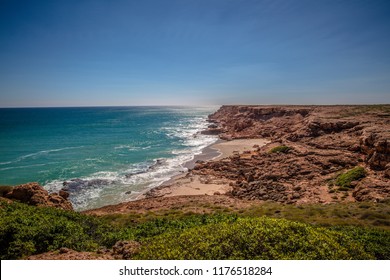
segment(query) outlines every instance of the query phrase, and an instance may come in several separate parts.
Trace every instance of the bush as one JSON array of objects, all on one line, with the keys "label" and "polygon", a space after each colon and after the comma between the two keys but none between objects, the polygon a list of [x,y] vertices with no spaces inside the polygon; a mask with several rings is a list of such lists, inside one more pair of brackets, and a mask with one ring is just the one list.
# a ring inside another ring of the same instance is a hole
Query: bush
[{"label": "bush", "polygon": [[291,148],[287,146],[283,146],[283,145],[281,146],[277,146],[273,148],[268,152],[270,153],[287,153]]},{"label": "bush", "polygon": [[344,226],[342,227],[335,227],[331,229],[342,233],[348,236],[361,244],[366,252],[372,255],[377,259],[382,260],[390,260],[390,232],[385,230],[364,228],[362,227]]},{"label": "bush", "polygon": [[364,168],[359,166],[358,166],[340,175],[336,178],[335,184],[343,188],[351,188],[351,182],[358,180],[365,177],[366,176],[366,172]]},{"label": "bush", "polygon": [[365,252],[361,244],[344,234],[322,228],[317,228],[301,223],[293,222],[282,219],[273,219],[265,218],[239,218],[235,221],[206,225],[179,231],[168,232],[145,241],[138,258],[143,259],[369,259],[374,257]]},{"label": "bush", "polygon": [[223,222],[232,222],[238,219],[236,215],[224,215],[218,214],[214,215],[204,214],[196,214],[188,217],[176,219],[172,219],[162,218],[152,220],[138,225],[132,228],[127,228],[124,235],[126,239],[133,239],[140,240],[151,237],[157,236],[162,234],[168,232],[187,229],[211,224],[217,224]]},{"label": "bush", "polygon": [[112,246],[119,237],[119,233],[107,224],[94,217],[82,215],[78,213],[74,212],[51,208],[34,207],[19,203],[11,203],[1,202],[0,207],[0,259],[19,259],[33,254],[37,254],[65,247],[80,251],[90,251],[98,248],[101,246]]},{"label": "bush", "polygon": [[[250,217],[240,217],[234,214],[193,214],[180,217],[160,218],[148,221],[118,226],[107,218],[89,216],[74,212],[51,208],[34,207],[19,203],[0,202],[0,259],[18,259],[64,247],[79,251],[94,251],[101,246],[110,247],[120,240],[134,240],[142,244],[141,250],[135,257],[141,259],[372,259],[390,259],[390,231],[349,226],[328,228],[314,226],[282,219]],[[384,220],[387,216],[377,216]]]}]

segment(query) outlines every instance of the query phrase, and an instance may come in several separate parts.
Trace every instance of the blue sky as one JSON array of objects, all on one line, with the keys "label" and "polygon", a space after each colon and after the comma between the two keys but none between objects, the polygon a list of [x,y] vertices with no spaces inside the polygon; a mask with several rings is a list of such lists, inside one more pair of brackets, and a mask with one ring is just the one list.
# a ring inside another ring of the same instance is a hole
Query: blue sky
[{"label": "blue sky", "polygon": [[153,0],[132,1],[128,0],[104,1],[100,0],[34,1],[0,0],[0,107],[49,106],[140,105],[290,104],[339,104],[390,103],[390,2],[375,0],[322,1],[302,0]]}]

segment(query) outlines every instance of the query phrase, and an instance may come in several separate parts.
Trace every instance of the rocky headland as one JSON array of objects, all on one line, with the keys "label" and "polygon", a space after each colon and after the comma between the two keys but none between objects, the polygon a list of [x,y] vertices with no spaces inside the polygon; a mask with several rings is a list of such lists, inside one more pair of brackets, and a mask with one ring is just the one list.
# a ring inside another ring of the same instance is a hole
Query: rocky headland
[{"label": "rocky headland", "polygon": [[[326,203],[348,201],[370,201],[377,202],[388,199],[390,194],[390,106],[386,105],[378,106],[223,106],[208,118],[212,124],[204,134],[218,134],[220,138],[227,141],[260,138],[269,140],[268,144],[261,146],[254,146],[255,150],[249,150],[242,153],[237,152],[223,159],[200,162],[187,174],[187,178],[200,177],[203,182],[211,184],[228,184],[231,188],[226,194],[235,198],[259,201],[272,201],[290,204],[315,203]],[[157,189],[150,192],[150,196],[158,196],[161,192]]]},{"label": "rocky headland", "polygon": [[[294,220],[331,225],[343,224],[348,225],[368,224],[373,226],[389,228],[388,209],[390,194],[390,105],[366,106],[223,106],[209,117],[210,127],[201,133],[218,135],[221,140],[209,148],[212,152],[212,159],[205,160],[205,155],[193,163],[187,172],[146,193],[138,200],[86,211],[80,214],[73,212],[66,190],[50,194],[36,183],[0,188],[1,200],[21,202],[33,206],[57,208],[70,211],[75,214],[54,214],[68,216],[68,223],[79,223],[90,231],[90,225],[98,222],[89,219],[97,216],[115,226],[123,226],[124,232],[117,236],[114,245],[96,250],[86,247],[88,252],[80,252],[79,244],[68,242],[71,248],[61,248],[55,251],[37,250],[25,254],[25,247],[18,256],[29,256],[32,252],[44,254],[29,257],[32,259],[127,259],[137,255],[147,242],[137,235],[142,233],[148,238],[150,230],[142,231],[143,223],[154,228],[157,233],[163,228],[159,223],[174,221],[167,227],[174,227],[185,217],[194,217],[198,214],[229,213],[238,214],[257,217],[263,215]],[[155,224],[146,222],[157,217],[171,217]],[[128,234],[128,225],[135,228],[135,235]],[[377,258],[388,258],[386,254],[378,254]],[[66,229],[61,234],[68,234]],[[53,215],[46,212],[42,215]]]}]

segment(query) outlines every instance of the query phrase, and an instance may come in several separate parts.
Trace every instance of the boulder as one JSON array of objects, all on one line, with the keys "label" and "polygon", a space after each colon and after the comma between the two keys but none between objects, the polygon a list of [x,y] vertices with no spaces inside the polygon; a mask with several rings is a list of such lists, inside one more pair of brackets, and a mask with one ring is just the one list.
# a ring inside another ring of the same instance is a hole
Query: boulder
[{"label": "boulder", "polygon": [[28,183],[13,187],[11,192],[5,194],[5,197],[14,200],[31,205],[36,206],[40,206],[53,207],[68,210],[73,210],[72,204],[67,200],[67,196],[63,190],[60,195],[55,193],[49,194],[47,190],[43,189],[38,183]]},{"label": "boulder", "polygon": [[129,241],[118,241],[112,248],[113,252],[113,256],[117,259],[132,259],[132,257],[140,251],[141,247],[140,243],[131,240]]}]

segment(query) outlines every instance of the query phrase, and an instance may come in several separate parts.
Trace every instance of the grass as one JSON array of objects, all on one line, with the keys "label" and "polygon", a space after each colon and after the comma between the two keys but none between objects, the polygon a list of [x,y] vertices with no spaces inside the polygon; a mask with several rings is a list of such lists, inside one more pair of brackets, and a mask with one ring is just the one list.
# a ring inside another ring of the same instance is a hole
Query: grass
[{"label": "grass", "polygon": [[275,218],[283,218],[294,221],[303,222],[315,225],[326,226],[358,226],[378,228],[390,230],[390,226],[383,223],[382,221],[386,220],[390,221],[390,202],[387,201],[382,203],[358,202],[345,203],[323,204],[288,205],[284,205],[276,203],[269,202],[236,211],[237,215],[245,217],[258,217],[265,216]]},{"label": "grass", "polygon": [[[390,230],[390,226],[382,223],[381,220],[386,220],[390,221],[390,201],[385,201],[381,203],[360,202],[321,204],[287,205],[271,202],[265,202],[244,208],[239,208],[229,207],[214,209],[217,207],[210,205],[211,209],[204,206],[198,208],[205,210],[209,214],[233,214],[242,217],[258,217],[265,216],[273,218],[283,218],[294,221],[309,223],[315,225],[327,226],[338,225],[344,225],[372,227]],[[144,223],[163,218],[170,220],[180,219],[195,215],[191,208],[183,208],[182,211],[166,210],[157,211],[140,214],[136,212],[132,212],[125,214],[110,214],[102,216],[100,219],[116,227],[126,227]]]}]

